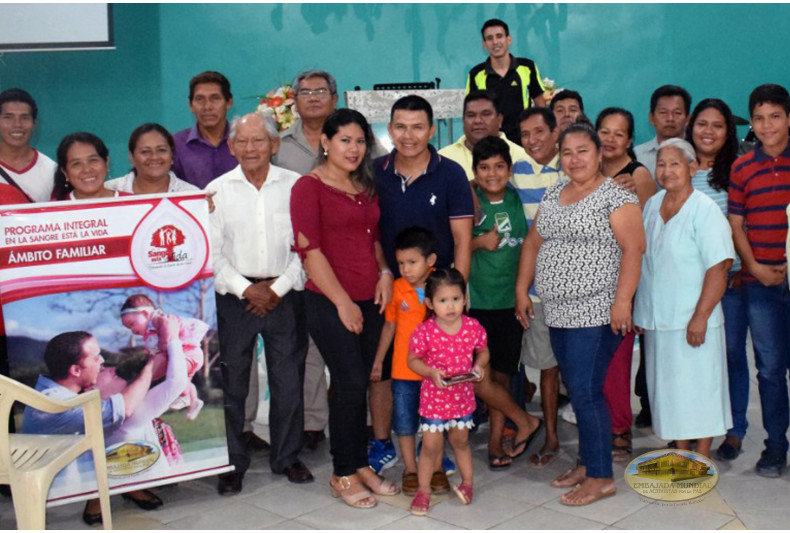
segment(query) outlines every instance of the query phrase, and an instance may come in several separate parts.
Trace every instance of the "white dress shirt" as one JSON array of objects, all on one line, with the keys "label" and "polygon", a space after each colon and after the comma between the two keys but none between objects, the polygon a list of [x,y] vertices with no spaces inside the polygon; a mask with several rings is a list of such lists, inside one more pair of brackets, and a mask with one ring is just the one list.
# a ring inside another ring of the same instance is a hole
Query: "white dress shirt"
[{"label": "white dress shirt", "polygon": [[247,180],[240,165],[206,185],[205,192],[217,192],[212,198],[216,209],[210,214],[213,264],[215,279],[215,290],[221,294],[231,293],[242,299],[245,290],[252,284],[247,278],[277,278],[271,285],[272,290],[281,298],[292,289],[302,290],[305,282],[305,275],[298,255],[291,250],[294,242],[290,211],[290,196],[293,185],[300,178],[299,174],[270,164],[267,178],[260,190]]}]

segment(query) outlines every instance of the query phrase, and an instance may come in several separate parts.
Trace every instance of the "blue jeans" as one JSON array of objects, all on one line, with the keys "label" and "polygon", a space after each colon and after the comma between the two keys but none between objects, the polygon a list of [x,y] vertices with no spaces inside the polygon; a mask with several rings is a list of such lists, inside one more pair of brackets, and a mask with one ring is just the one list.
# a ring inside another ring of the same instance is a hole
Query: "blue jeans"
[{"label": "blue jeans", "polygon": [[392,379],[391,384],[393,400],[392,425],[392,429],[397,436],[412,436],[417,434],[420,420],[419,409],[420,394],[422,382],[421,380],[410,380]]},{"label": "blue jeans", "polygon": [[786,279],[782,284],[777,286],[765,286],[758,282],[753,282],[746,285],[748,318],[753,340],[762,413],[763,425],[769,437],[764,442],[766,448],[781,453],[786,453],[788,449],[787,431],[789,414],[787,377],[790,364],[790,293]]},{"label": "blue jeans", "polygon": [[749,324],[747,309],[746,290],[744,286],[738,287],[728,287],[721,302],[725,320],[725,330],[729,388],[733,426],[727,433],[727,436],[733,436],[743,440],[748,426],[746,415],[749,397],[749,373],[746,346],[747,335]]},{"label": "blue jeans", "polygon": [[586,469],[587,478],[612,478],[611,420],[603,392],[603,385],[610,361],[622,338],[613,333],[609,325],[580,328],[559,328],[549,327],[551,346],[560,368],[560,372],[567,386],[571,402],[577,417],[581,460]]}]

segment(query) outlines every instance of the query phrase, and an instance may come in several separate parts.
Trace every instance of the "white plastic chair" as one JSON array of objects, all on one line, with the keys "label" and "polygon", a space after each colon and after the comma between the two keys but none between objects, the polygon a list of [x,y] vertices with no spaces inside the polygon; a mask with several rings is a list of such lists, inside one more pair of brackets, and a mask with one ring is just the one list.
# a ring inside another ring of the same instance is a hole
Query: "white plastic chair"
[{"label": "white plastic chair", "polygon": [[[95,390],[66,401],[56,401],[8,377],[0,375],[0,484],[10,484],[18,529],[45,529],[46,515],[46,501],[50,486],[56,474],[85,451],[92,451],[94,462],[104,529],[112,529],[109,493],[99,391]],[[55,435],[9,434],[8,427],[12,406],[15,400],[46,413],[59,413],[78,407],[83,408],[85,435]]]}]

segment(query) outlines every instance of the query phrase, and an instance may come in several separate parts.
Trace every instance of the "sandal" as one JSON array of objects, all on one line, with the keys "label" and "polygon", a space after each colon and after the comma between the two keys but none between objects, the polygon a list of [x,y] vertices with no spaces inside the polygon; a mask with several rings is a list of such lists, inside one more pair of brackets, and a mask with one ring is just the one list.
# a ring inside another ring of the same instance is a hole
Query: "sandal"
[{"label": "sandal", "polygon": [[404,472],[402,478],[402,491],[405,495],[410,496],[415,496],[419,488],[418,477],[417,473],[411,472]]},{"label": "sandal", "polygon": [[410,508],[411,513],[418,516],[423,516],[427,515],[430,508],[430,495],[422,491],[418,491],[415,496],[411,503]]},{"label": "sandal", "polygon": [[488,461],[489,469],[493,471],[502,470],[506,469],[510,467],[512,462],[512,458],[506,454],[500,455],[492,454],[488,454]]},{"label": "sandal", "polygon": [[[633,451],[632,444],[632,435],[630,431],[625,431],[627,432],[616,434],[612,434],[612,460],[615,462],[627,462],[630,458]],[[615,444],[618,440],[626,444]]]},{"label": "sandal", "polygon": [[556,488],[565,488],[574,487],[583,482],[586,478],[586,470],[582,470],[583,467],[575,467],[568,470],[553,480],[550,485]]},{"label": "sandal", "polygon": [[595,502],[615,495],[616,489],[613,483],[611,486],[597,493],[588,493],[579,499],[573,499],[574,494],[575,495],[583,489],[581,487],[577,488],[562,495],[559,500],[562,505],[571,506],[585,506]]},{"label": "sandal", "polygon": [[373,482],[375,486],[368,482],[361,476],[360,477],[363,484],[372,492],[377,495],[384,496],[393,496],[400,493],[400,489],[396,484],[377,474],[375,472],[371,467],[370,469],[373,474],[374,478],[378,483]]},{"label": "sandal", "polygon": [[555,450],[549,450],[544,451],[540,450],[531,456],[529,460],[530,466],[536,468],[543,468],[551,464],[559,457],[560,451],[559,449]]},{"label": "sandal", "polygon": [[431,489],[432,493],[437,494],[443,494],[449,492],[450,488],[450,484],[446,474],[442,471],[438,471],[433,473],[430,484]]},{"label": "sandal", "polygon": [[471,503],[473,498],[473,487],[466,483],[462,483],[453,489],[455,493],[465,506]]},{"label": "sandal", "polygon": [[536,436],[544,426],[544,421],[541,418],[538,425],[527,438],[513,445],[513,451],[520,449],[517,453],[510,454],[510,458],[515,459],[523,455]]},{"label": "sandal", "polygon": [[330,479],[331,494],[335,498],[341,498],[345,503],[351,507],[360,508],[371,508],[376,506],[378,502],[371,494],[360,480],[358,475],[354,474],[355,475],[338,477],[333,475]]}]

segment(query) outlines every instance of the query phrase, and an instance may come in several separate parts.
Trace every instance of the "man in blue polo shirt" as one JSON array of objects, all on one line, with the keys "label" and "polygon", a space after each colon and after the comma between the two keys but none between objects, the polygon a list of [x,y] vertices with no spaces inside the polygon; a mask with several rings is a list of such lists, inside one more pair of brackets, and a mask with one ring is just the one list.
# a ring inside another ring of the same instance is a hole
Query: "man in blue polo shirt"
[{"label": "man in blue polo shirt", "polygon": [[457,163],[439,155],[429,141],[434,134],[433,113],[430,103],[415,94],[400,99],[393,105],[388,129],[395,148],[389,155],[376,159],[374,164],[381,212],[380,227],[382,247],[389,266],[397,276],[398,270],[394,250],[395,236],[408,227],[418,225],[431,231],[436,241],[437,266],[442,267],[453,265],[466,277],[469,271],[471,253],[470,246],[474,212],[470,187],[464,171]]},{"label": "man in blue polo shirt", "polygon": [[[420,226],[432,232],[436,242],[437,266],[446,267],[453,265],[467,278],[470,269],[472,225],[474,213],[471,189],[464,170],[455,162],[439,155],[429,142],[435,131],[432,107],[423,97],[409,95],[398,100],[391,109],[391,119],[388,130],[396,148],[389,154],[374,161],[381,215],[379,227],[381,244],[389,267],[395,275],[399,275],[394,243],[396,235],[408,227]],[[374,436],[368,460],[374,468],[395,463],[395,451],[390,439],[392,399],[390,385],[391,353],[383,364],[381,381],[371,383],[370,403]]]}]

